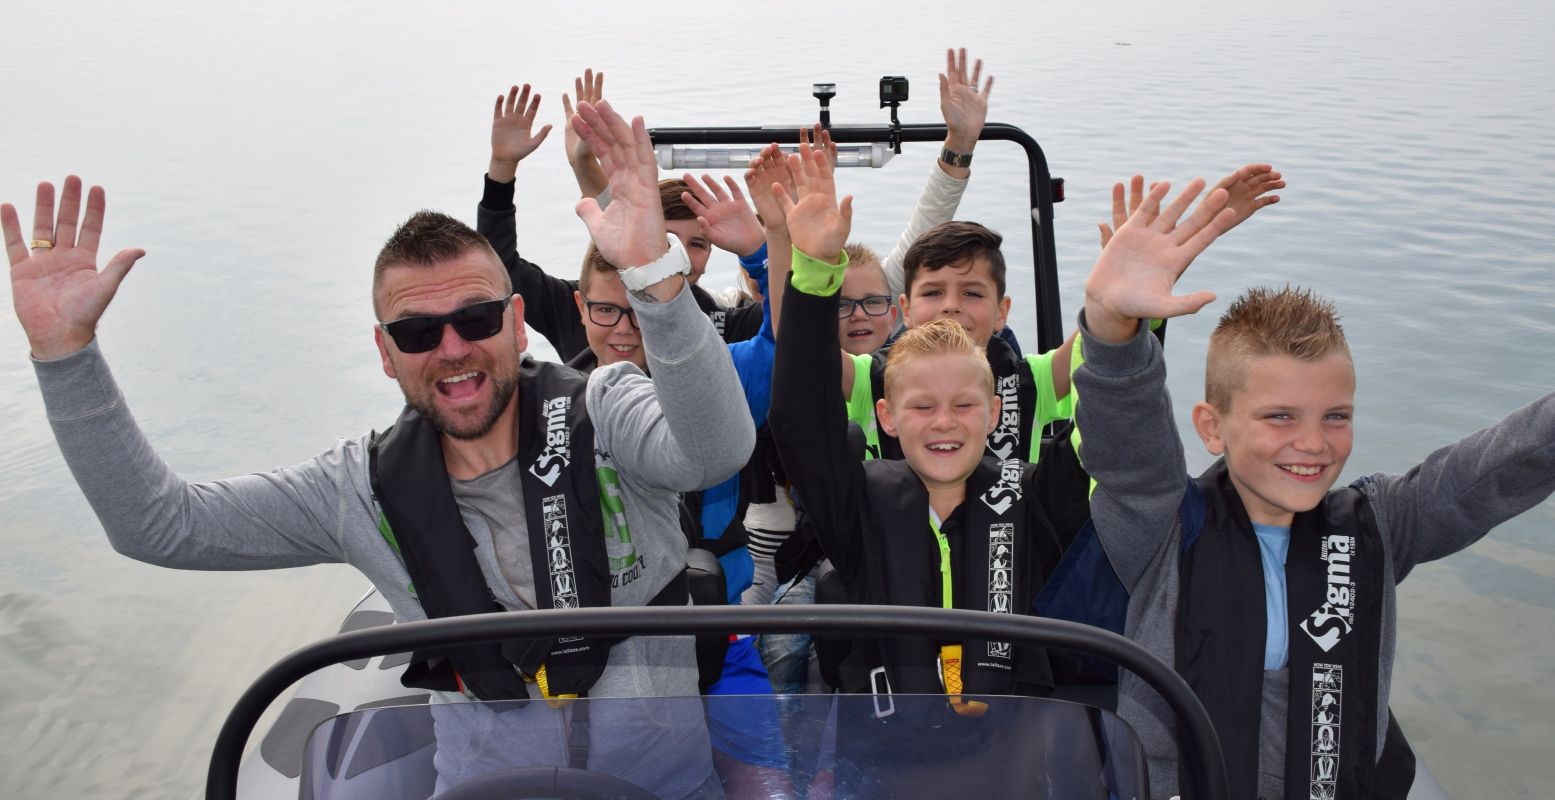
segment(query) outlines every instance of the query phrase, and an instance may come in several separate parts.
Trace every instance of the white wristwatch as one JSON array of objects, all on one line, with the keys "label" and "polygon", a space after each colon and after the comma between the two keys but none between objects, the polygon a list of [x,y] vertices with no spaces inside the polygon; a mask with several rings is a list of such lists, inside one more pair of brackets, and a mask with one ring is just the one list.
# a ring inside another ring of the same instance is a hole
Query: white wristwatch
[{"label": "white wristwatch", "polygon": [[629,291],[638,292],[644,291],[650,286],[676,274],[689,274],[691,269],[690,259],[678,237],[669,237],[668,242],[669,248],[665,254],[652,263],[636,267],[620,270],[619,276],[623,284]]}]

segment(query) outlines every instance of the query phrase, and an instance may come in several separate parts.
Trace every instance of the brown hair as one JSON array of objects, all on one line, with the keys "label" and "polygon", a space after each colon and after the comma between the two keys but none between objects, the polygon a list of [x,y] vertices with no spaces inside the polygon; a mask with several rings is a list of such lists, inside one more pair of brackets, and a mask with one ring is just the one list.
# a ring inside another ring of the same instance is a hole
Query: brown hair
[{"label": "brown hair", "polygon": [[[666,221],[696,219],[696,215],[684,201],[681,194],[690,190],[682,179],[666,179],[658,183],[663,214]],[[594,273],[614,274],[618,272],[616,267],[603,258],[595,244],[591,242],[586,252],[578,283],[578,291],[586,296]]]},{"label": "brown hair", "polygon": [[682,179],[665,179],[658,183],[664,218],[669,221],[690,219],[694,220],[698,217],[684,201],[681,196],[683,192],[688,192],[689,188]]},{"label": "brown hair", "polygon": [[949,319],[937,319],[927,323],[907,329],[891,346],[884,371],[884,394],[888,399],[891,394],[895,376],[901,364],[918,357],[945,353],[966,355],[975,359],[980,366],[980,370],[986,390],[991,396],[994,390],[994,378],[983,347],[979,346],[959,323]]},{"label": "brown hair", "polygon": [[1287,286],[1282,289],[1259,287],[1250,289],[1237,299],[1221,317],[1209,340],[1206,358],[1205,399],[1222,412],[1230,409],[1233,396],[1242,387],[1246,361],[1250,358],[1281,355],[1313,362],[1331,354],[1341,354],[1349,360],[1350,352],[1334,306],[1309,290]]},{"label": "brown hair", "polygon": [[390,267],[403,266],[430,267],[460,257],[473,250],[479,250],[488,254],[500,275],[508,294],[512,294],[511,280],[496,254],[484,236],[453,217],[435,211],[423,210],[415,213],[392,233],[381,249],[375,261],[373,279],[373,300],[375,316],[380,314],[378,292],[384,272]]},{"label": "brown hair", "polygon": [[950,221],[932,228],[915,241],[904,256],[903,265],[905,276],[904,291],[910,297],[913,284],[921,271],[933,271],[948,267],[970,266],[975,258],[981,256],[988,260],[999,299],[1006,294],[1006,266],[1001,250],[1002,236],[978,223],[966,221]]},{"label": "brown hair", "polygon": [[594,273],[617,274],[618,269],[604,258],[594,243],[590,242],[585,255],[578,283],[577,290],[586,297],[592,282],[592,277]]}]

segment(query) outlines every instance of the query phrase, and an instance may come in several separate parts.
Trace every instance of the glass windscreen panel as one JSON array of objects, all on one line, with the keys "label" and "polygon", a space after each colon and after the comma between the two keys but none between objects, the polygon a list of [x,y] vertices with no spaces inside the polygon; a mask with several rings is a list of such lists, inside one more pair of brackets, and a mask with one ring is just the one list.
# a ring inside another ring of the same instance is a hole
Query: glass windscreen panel
[{"label": "glass windscreen panel", "polygon": [[583,699],[553,707],[545,701],[430,704],[358,711],[328,719],[312,732],[305,749],[299,796],[308,800],[421,800],[433,796],[454,800],[560,797],[768,799],[773,798],[978,797],[1110,799],[1147,797],[1143,751],[1130,727],[1110,712],[1071,702],[1023,697],[966,697],[986,705],[977,717],[952,707],[943,695],[766,695],[674,698]]}]

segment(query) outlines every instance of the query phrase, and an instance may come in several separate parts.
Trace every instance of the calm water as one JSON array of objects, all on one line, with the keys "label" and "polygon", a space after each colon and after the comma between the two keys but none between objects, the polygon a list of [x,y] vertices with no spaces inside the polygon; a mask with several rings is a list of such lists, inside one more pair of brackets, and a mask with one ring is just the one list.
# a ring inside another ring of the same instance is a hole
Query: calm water
[{"label": "calm water", "polygon": [[[1555,120],[1555,15],[1541,2],[1311,3],[1281,11],[1222,1],[1143,6],[1094,2],[1041,10],[1022,2],[964,8],[950,21],[939,3],[780,16],[774,10],[631,4],[462,3],[457,10],[388,3],[75,3],[53,9],[25,0],[7,5],[0,81],[10,102],[0,122],[0,197],[30,209],[33,183],[76,172],[110,190],[106,249],[149,249],[104,320],[100,337],[134,410],[165,458],[190,479],[208,479],[302,461],[334,441],[392,421],[401,398],[379,369],[370,338],[369,263],[391,227],[418,207],[445,209],[472,221],[486,161],[490,100],[512,81],[539,84],[549,120],[560,122],[559,96],[585,64],[606,69],[611,101],[655,125],[793,123],[814,119],[811,82],[836,81],[835,122],[882,122],[874,87],[880,74],[908,74],[914,86],[903,121],[938,121],[934,79],[946,45],[974,43],[996,77],[991,117],[1031,130],[1070,189],[1056,222],[1066,314],[1075,312],[1112,182],[1133,172],[1180,181],[1267,159],[1287,174],[1286,200],[1216,244],[1185,281],[1230,296],[1249,283],[1301,282],[1335,299],[1344,314],[1360,375],[1359,443],[1346,475],[1407,468],[1431,450],[1550,390],[1553,380]],[[343,566],[262,574],[188,574],[148,567],[112,554],[51,441],[18,324],[0,323],[0,797],[194,797],[219,717],[266,662],[333,629],[366,582]],[[1403,587],[1394,706],[1417,749],[1455,797],[1550,795],[1555,603],[1555,504],[1544,503],[1447,562],[1419,568]],[[559,132],[519,170],[522,251],[561,274],[575,273],[586,236],[573,211]],[[1006,232],[1012,264],[1029,263],[1023,164],[1013,147],[983,146],[961,214]],[[889,247],[935,154],[922,145],[881,171],[845,176],[860,211],[855,238]],[[1208,319],[1173,325],[1169,361],[1183,429],[1199,389]],[[1030,295],[1017,294],[1015,324],[1031,339]],[[734,259],[717,260],[707,285],[728,285]]]}]

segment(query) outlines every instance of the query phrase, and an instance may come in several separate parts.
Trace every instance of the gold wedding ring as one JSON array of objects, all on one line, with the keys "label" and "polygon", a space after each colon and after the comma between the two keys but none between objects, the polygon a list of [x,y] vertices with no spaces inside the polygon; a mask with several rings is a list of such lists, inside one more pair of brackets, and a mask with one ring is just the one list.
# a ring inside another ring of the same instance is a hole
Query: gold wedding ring
[{"label": "gold wedding ring", "polygon": [[33,239],[31,242],[31,249],[51,249],[55,246],[53,240],[43,239]]}]

